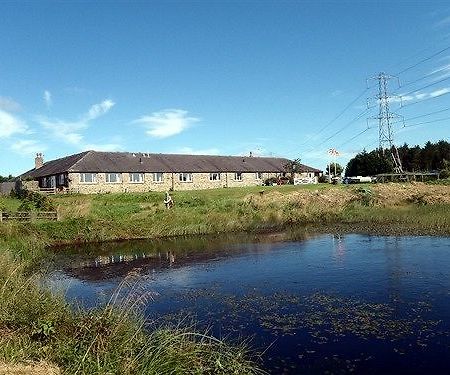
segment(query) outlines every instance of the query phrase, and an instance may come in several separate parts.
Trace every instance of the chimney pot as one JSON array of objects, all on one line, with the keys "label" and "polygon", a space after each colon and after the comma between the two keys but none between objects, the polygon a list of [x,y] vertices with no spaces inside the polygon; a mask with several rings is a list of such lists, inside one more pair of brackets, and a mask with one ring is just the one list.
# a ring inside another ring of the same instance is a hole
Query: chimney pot
[{"label": "chimney pot", "polygon": [[42,167],[44,163],[43,154],[41,153],[37,153],[35,159],[35,169],[41,168]]}]

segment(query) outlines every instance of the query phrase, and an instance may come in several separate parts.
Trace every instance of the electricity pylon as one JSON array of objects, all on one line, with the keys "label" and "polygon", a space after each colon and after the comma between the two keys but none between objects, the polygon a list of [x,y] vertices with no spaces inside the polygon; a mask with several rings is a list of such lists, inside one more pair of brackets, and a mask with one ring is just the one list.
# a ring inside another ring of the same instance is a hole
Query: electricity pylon
[{"label": "electricity pylon", "polygon": [[404,173],[398,151],[394,143],[394,134],[391,119],[402,117],[390,111],[389,101],[391,97],[388,95],[387,82],[394,77],[381,72],[377,76],[372,78],[378,81],[378,94],[376,97],[378,101],[379,109],[378,117],[374,117],[379,120],[379,151],[384,153],[385,148],[389,149],[394,165],[394,173]]}]

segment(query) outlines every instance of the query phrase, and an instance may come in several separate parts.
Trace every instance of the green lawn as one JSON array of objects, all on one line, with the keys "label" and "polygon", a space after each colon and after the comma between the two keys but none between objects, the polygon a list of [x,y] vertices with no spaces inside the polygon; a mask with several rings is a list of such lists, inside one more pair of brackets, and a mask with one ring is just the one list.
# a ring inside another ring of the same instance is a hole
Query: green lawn
[{"label": "green lawn", "polygon": [[21,201],[15,198],[12,198],[8,196],[0,196],[0,211],[17,211],[18,207],[21,205]]}]

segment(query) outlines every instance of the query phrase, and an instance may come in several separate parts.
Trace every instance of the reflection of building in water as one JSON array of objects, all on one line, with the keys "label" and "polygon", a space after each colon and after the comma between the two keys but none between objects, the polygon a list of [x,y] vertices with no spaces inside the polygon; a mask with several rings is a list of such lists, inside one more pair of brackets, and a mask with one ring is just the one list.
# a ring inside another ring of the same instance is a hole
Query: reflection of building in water
[{"label": "reflection of building in water", "polygon": [[175,261],[175,254],[173,252],[169,251],[168,253],[169,265],[171,266]]},{"label": "reflection of building in water", "polygon": [[175,269],[186,265],[218,258],[223,259],[237,254],[249,252],[256,254],[267,252],[271,249],[271,244],[288,240],[303,241],[316,236],[304,231],[286,232],[265,235],[238,235],[190,237],[184,238],[144,241],[127,241],[115,243],[91,244],[79,247],[76,252],[70,258],[62,257],[58,262],[66,273],[84,280],[104,280],[127,275],[128,272],[138,269],[142,272],[153,273],[159,270],[171,267]]},{"label": "reflection of building in water", "polygon": [[99,267],[112,264],[124,263],[133,261],[137,260],[141,260],[149,258],[160,258],[160,254],[151,254],[140,253],[136,254],[124,254],[102,255],[97,257],[93,260],[79,262],[79,267]]},{"label": "reflection of building in water", "polygon": [[345,248],[345,244],[344,237],[339,234],[335,234],[332,238],[333,240],[333,244],[334,256],[337,260],[341,261],[344,259],[346,250]]}]

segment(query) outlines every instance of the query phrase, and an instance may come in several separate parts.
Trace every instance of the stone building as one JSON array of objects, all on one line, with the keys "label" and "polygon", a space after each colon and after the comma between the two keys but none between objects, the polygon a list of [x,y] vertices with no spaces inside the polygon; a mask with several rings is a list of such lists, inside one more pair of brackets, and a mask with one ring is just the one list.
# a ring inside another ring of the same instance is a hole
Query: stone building
[{"label": "stone building", "polygon": [[[279,177],[288,175],[286,165],[291,161],[284,158],[195,155],[160,154],[85,151],[80,153],[47,162],[44,162],[42,154],[37,154],[35,161],[35,168],[19,176],[26,187],[32,189],[80,193],[133,192],[205,189],[212,188],[262,185],[265,180],[270,177]],[[322,174],[320,170],[303,165],[298,175],[304,177],[313,177]]]}]

